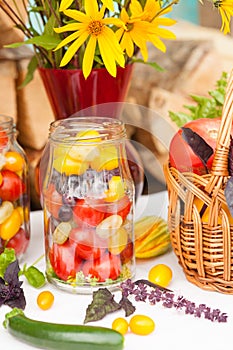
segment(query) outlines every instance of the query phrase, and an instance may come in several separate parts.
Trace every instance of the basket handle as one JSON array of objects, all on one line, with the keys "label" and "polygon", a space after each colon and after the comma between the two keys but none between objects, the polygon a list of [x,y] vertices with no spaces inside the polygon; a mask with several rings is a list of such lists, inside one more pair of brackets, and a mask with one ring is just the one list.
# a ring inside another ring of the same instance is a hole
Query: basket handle
[{"label": "basket handle", "polygon": [[229,176],[228,169],[228,158],[230,142],[230,138],[232,126],[233,114],[233,71],[231,71],[227,87],[226,92],[225,98],[222,111],[222,116],[220,125],[214,157],[211,169],[211,174],[215,176]]}]

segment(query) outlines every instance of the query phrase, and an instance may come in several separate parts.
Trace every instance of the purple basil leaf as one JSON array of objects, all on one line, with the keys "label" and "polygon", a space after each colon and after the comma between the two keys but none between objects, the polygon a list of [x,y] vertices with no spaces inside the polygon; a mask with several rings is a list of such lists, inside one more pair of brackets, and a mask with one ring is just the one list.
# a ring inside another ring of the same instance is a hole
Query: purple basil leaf
[{"label": "purple basil leaf", "polygon": [[213,150],[211,146],[198,134],[189,128],[183,127],[182,128],[182,137],[188,144],[192,149],[194,153],[198,156],[204,165],[205,167],[206,165],[208,160],[213,154]]},{"label": "purple basil leaf", "polygon": [[224,192],[226,200],[229,210],[231,214],[232,217],[233,215],[233,176],[231,176],[227,181]]},{"label": "purple basil leaf", "polygon": [[12,292],[12,297],[4,303],[7,305],[11,307],[12,308],[19,308],[24,310],[26,305],[26,301],[24,293],[22,289],[23,288],[17,288],[16,291],[15,289],[13,294]]},{"label": "purple basil leaf", "polygon": [[136,308],[132,303],[127,297],[122,295],[122,297],[119,303],[122,309],[125,311],[125,315],[126,317],[129,316],[135,312]]},{"label": "purple basil leaf", "polygon": [[8,284],[17,285],[19,284],[18,274],[20,270],[17,259],[16,260],[9,264],[7,268],[6,269],[4,276],[4,279]]},{"label": "purple basil leaf", "polygon": [[228,167],[229,175],[232,176],[233,176],[233,139],[231,135],[230,140],[230,144],[228,156]]},{"label": "purple basil leaf", "polygon": [[86,323],[99,320],[101,319],[108,314],[120,309],[121,307],[114,299],[114,295],[106,288],[99,288],[97,291],[93,292],[93,298],[92,302],[88,306],[85,317],[84,323]]},{"label": "purple basil leaf", "polygon": [[23,282],[19,281],[19,277],[18,274],[20,270],[19,268],[18,261],[16,260],[11,263],[7,267],[4,275],[4,279],[0,277],[0,306],[4,304],[9,306],[13,308],[15,307],[19,308],[24,309],[26,305],[26,302],[23,289],[21,287],[22,283]]}]

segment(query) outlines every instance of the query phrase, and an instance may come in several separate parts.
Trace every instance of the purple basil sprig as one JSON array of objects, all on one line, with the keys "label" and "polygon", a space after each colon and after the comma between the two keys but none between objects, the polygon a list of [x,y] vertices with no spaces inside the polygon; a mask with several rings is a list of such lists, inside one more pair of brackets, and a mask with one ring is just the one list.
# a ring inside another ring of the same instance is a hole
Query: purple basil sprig
[{"label": "purple basil sprig", "polygon": [[121,284],[121,288],[123,297],[127,298],[129,295],[133,295],[136,301],[141,301],[145,302],[148,300],[150,304],[154,305],[157,303],[161,302],[164,307],[169,308],[174,308],[178,310],[184,310],[185,314],[189,314],[199,318],[203,317],[208,320],[220,322],[227,322],[227,314],[222,312],[218,309],[212,309],[204,304],[197,305],[194,303],[179,295],[177,298],[173,292],[165,288],[161,288],[157,285],[153,286],[153,283],[147,282],[146,280],[136,281],[135,283],[129,279]]}]

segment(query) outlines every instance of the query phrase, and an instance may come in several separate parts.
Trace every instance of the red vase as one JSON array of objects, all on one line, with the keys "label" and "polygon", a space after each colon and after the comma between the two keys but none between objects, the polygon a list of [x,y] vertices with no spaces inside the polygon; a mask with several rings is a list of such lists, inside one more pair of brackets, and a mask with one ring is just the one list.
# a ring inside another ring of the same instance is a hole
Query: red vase
[{"label": "red vase", "polygon": [[[133,65],[127,65],[126,68],[117,67],[117,74],[116,78],[112,77],[105,68],[101,68],[93,69],[86,80],[81,69],[53,69],[39,68],[40,75],[46,90],[50,103],[54,113],[55,119],[64,119],[79,111],[87,108],[93,106],[93,111],[95,112],[94,106],[105,103],[116,102],[123,102],[127,94],[130,81],[132,75]],[[112,112],[112,117],[115,117],[113,110]]]},{"label": "red vase", "polygon": [[[81,69],[63,69],[39,68],[39,72],[41,77],[56,120],[70,117],[77,113],[81,116],[106,116],[114,118],[120,118],[123,103],[127,94],[131,79],[133,70],[133,65],[127,65],[125,68],[117,67],[117,74],[115,78],[111,76],[105,68],[101,68],[93,69],[86,80]],[[127,156],[131,172],[135,185],[135,195],[136,199],[142,193],[144,178],[144,174],[141,160],[138,153],[129,141],[126,148],[127,150]]]}]

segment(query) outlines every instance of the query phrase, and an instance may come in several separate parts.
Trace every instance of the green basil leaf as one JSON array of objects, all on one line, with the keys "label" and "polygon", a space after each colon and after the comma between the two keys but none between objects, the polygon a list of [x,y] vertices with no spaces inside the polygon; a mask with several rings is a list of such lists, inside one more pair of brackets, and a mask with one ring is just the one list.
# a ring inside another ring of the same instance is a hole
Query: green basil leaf
[{"label": "green basil leaf", "polygon": [[5,248],[3,252],[0,255],[0,277],[3,278],[4,278],[5,271],[9,264],[16,260],[15,250],[11,248]]},{"label": "green basil leaf", "polygon": [[40,271],[34,266],[31,266],[25,270],[24,273],[25,276],[27,280],[30,285],[36,288],[41,288],[45,283],[45,278],[44,274]]}]

